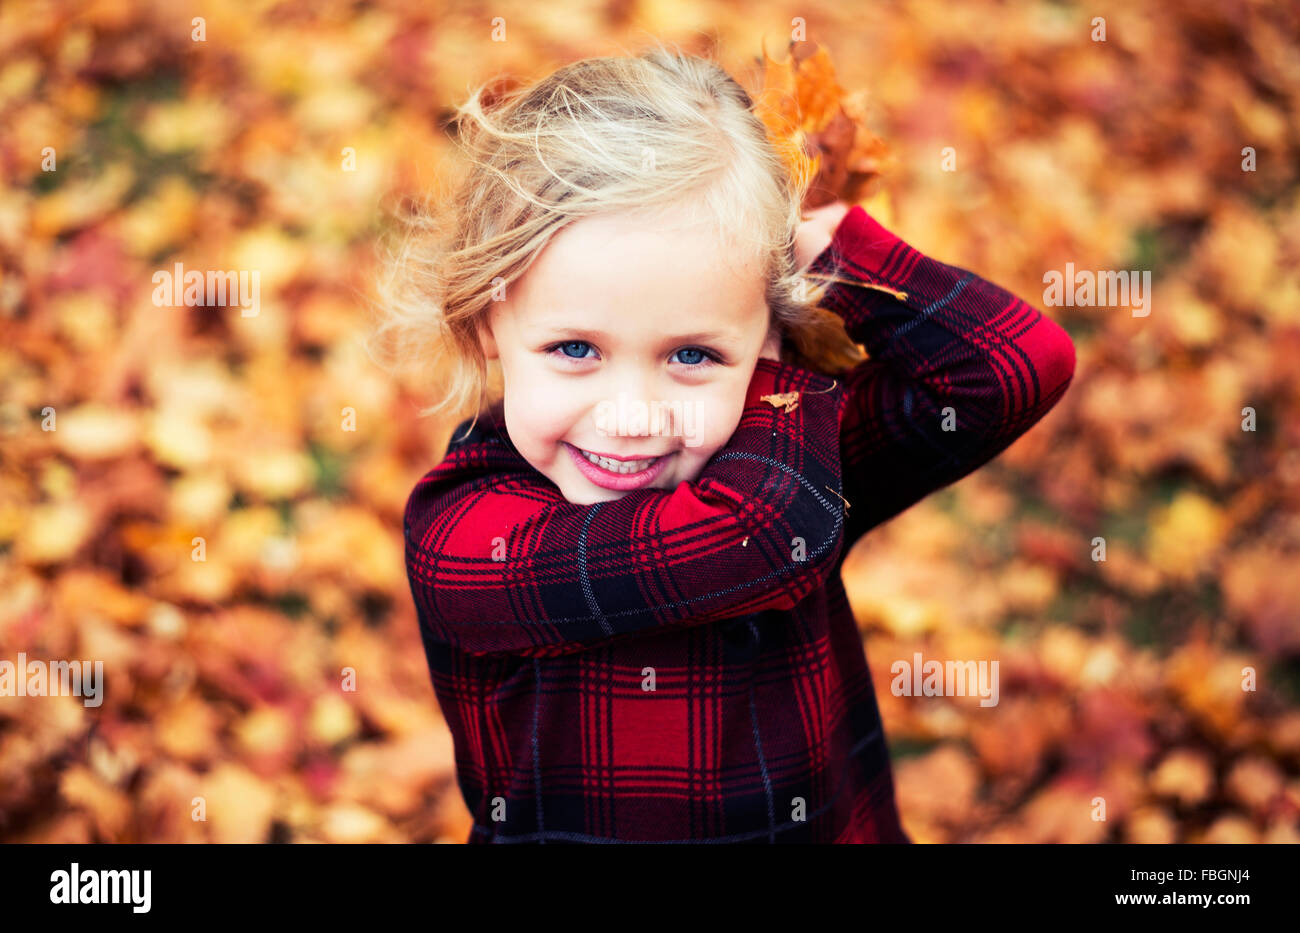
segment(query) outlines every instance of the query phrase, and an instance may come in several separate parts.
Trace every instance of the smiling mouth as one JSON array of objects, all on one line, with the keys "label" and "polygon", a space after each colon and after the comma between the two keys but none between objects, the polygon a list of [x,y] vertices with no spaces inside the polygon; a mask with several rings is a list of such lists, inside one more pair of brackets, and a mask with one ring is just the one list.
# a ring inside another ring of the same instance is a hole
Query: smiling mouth
[{"label": "smiling mouth", "polygon": [[619,474],[629,474],[642,472],[663,458],[657,457],[633,460],[618,460],[597,455],[583,449],[574,447],[578,452],[590,462],[609,472]]}]

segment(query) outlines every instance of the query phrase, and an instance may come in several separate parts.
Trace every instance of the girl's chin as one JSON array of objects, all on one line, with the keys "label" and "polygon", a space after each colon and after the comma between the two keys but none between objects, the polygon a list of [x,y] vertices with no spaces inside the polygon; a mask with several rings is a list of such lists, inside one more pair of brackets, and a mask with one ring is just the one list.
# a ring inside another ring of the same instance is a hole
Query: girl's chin
[{"label": "girl's chin", "polygon": [[577,505],[593,505],[598,503],[615,501],[624,497],[628,493],[605,489],[586,483],[580,478],[568,480],[563,486],[559,486],[561,493],[568,502]]}]

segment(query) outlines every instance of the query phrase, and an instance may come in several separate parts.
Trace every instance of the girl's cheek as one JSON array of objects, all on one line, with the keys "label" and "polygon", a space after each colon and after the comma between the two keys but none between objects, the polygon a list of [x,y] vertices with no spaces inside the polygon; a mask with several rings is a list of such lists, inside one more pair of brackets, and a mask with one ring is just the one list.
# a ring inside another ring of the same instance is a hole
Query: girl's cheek
[{"label": "girl's cheek", "polygon": [[567,410],[557,404],[550,403],[544,398],[524,396],[511,414],[510,426],[512,439],[518,435],[517,443],[526,445],[530,454],[543,459],[554,458],[560,442],[572,438],[589,437],[590,433],[583,430],[580,425],[581,417],[579,412]]},{"label": "girl's cheek", "polygon": [[743,394],[738,401],[729,397],[724,402],[720,400],[708,409],[707,417],[698,432],[702,439],[701,448],[706,447],[710,449],[710,455],[725,446],[734,433],[743,412]]},{"label": "girl's cheek", "polygon": [[672,483],[683,482],[694,482],[699,476],[708,460],[707,456],[701,455],[700,448],[683,455],[685,459],[681,463],[679,469],[672,478]]}]

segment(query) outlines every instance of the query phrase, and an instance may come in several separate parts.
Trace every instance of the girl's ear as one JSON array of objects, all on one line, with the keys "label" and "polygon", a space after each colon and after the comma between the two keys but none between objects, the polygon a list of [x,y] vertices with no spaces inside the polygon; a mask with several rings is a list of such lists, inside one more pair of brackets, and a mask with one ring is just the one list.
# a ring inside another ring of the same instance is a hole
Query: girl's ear
[{"label": "girl's ear", "polygon": [[759,358],[765,358],[780,362],[781,352],[782,336],[780,331],[776,326],[769,329],[765,343],[760,351]]},{"label": "girl's ear", "polygon": [[495,359],[499,358],[499,352],[489,324],[484,323],[479,325],[478,330],[479,342],[487,359]]}]

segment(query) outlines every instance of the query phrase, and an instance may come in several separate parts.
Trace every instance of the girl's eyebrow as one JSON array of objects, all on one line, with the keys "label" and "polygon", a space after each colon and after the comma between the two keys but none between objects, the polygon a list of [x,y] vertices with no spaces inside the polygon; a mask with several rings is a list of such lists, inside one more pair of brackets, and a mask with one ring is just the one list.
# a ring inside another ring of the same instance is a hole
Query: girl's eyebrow
[{"label": "girl's eyebrow", "polygon": [[[607,336],[603,331],[572,327],[553,327],[541,328],[537,333],[539,339],[557,339],[562,337],[595,342],[602,342]],[[695,332],[687,334],[663,338],[664,345],[691,342],[733,344],[737,342],[736,336],[728,333],[710,332]]]}]

